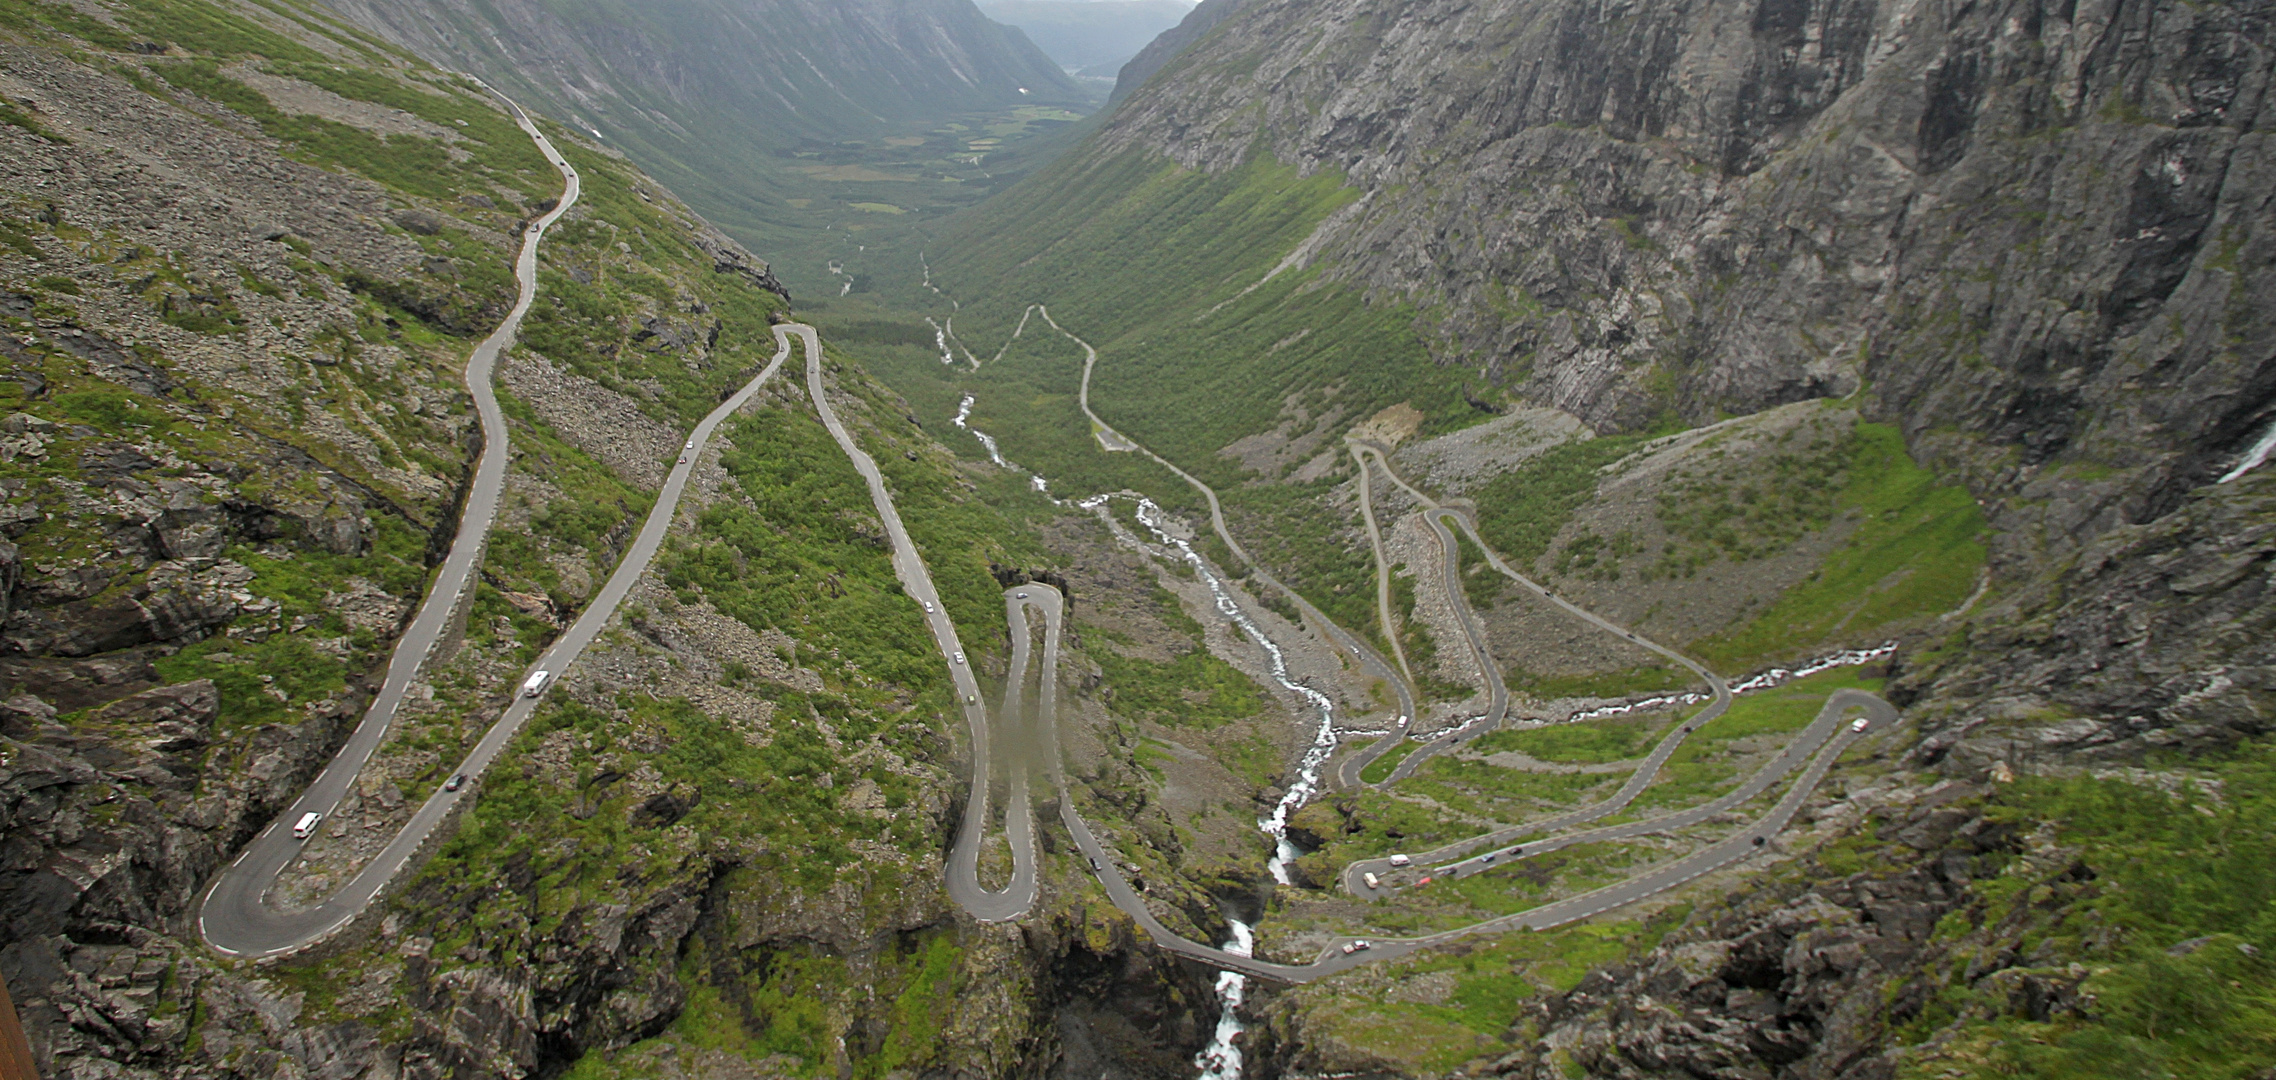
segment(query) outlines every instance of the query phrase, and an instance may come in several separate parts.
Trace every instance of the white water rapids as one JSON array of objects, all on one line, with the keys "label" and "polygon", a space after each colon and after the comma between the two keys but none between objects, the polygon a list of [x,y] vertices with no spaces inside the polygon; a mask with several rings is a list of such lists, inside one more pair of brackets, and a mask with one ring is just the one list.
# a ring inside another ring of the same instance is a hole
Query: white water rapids
[{"label": "white water rapids", "polygon": [[[1286,826],[1289,815],[1304,804],[1317,789],[1319,768],[1334,753],[1338,740],[1334,725],[1333,702],[1324,694],[1293,679],[1281,648],[1262,632],[1233,599],[1228,589],[1189,543],[1164,531],[1169,515],[1149,499],[1137,495],[1137,517],[1165,546],[1175,549],[1211,593],[1219,610],[1266,653],[1275,683],[1306,700],[1319,716],[1313,740],[1298,764],[1298,776],[1275,806],[1273,813],[1258,822],[1259,828],[1275,839],[1276,852],[1267,865],[1276,883],[1293,884],[1286,867],[1299,854],[1287,838]],[[1095,502],[1103,508],[1104,495],[1084,504]]]},{"label": "white water rapids", "polygon": [[[1223,1004],[1221,1015],[1210,1044],[1196,1056],[1194,1064],[1199,1071],[1199,1080],[1239,1080],[1242,1074],[1243,1060],[1242,1050],[1235,1042],[1246,1027],[1237,1016],[1237,1010],[1245,995],[1246,976],[1230,971],[1221,971],[1215,985]],[[1228,919],[1234,937],[1221,946],[1226,952],[1241,956],[1252,956],[1254,937],[1251,926],[1236,919]]]},{"label": "white water rapids", "polygon": [[1001,454],[996,440],[987,434],[971,427],[968,422],[975,399],[974,394],[966,393],[961,400],[957,414],[951,419],[954,426],[967,431],[975,437],[984,447],[993,463],[1002,468],[1013,468]]},{"label": "white water rapids", "polygon": [[[1319,717],[1313,739],[1298,763],[1297,776],[1268,816],[1258,819],[1258,828],[1274,839],[1275,852],[1266,865],[1276,883],[1293,884],[1287,866],[1300,854],[1287,836],[1288,818],[1317,792],[1320,770],[1343,738],[1389,735],[1387,731],[1337,730],[1334,721],[1334,704],[1328,696],[1295,680],[1280,646],[1264,634],[1190,542],[1170,532],[1171,516],[1151,499],[1130,491],[1095,495],[1073,504],[1096,515],[1120,541],[1154,556],[1181,558],[1209,591],[1218,610],[1266,654],[1274,682],[1307,702]],[[1194,1058],[1199,1080],[1241,1080],[1244,1058],[1236,1040],[1246,1029],[1237,1012],[1245,997],[1246,977],[1223,970],[1215,983],[1223,1007],[1211,1042]],[[1893,654],[1894,642],[1874,648],[1844,651],[1816,658],[1791,669],[1774,668],[1730,685],[1733,695],[1759,691],[1832,668],[1867,663]],[[1711,695],[1687,691],[1573,713],[1567,723],[1703,702]],[[1035,490],[1049,495],[1046,479],[1005,460],[995,438],[969,425],[975,395],[966,392],[951,423],[977,438],[996,466],[1027,473]],[[1126,528],[1106,507],[1117,496],[1134,501],[1137,521],[1152,533],[1157,543],[1151,546]],[[1254,928],[1238,919],[1228,919],[1234,937],[1221,947],[1234,955],[1253,956]],[[2276,426],[2269,433],[2227,480],[2263,462],[2276,447]],[[942,327],[934,325],[945,363],[953,363]]]},{"label": "white water rapids", "polygon": [[[1728,686],[1734,696],[1758,691],[1834,668],[1868,663],[1892,655],[1897,647],[1893,641],[1874,648],[1861,650],[1844,650],[1811,660],[1795,668],[1772,668]],[[1710,700],[1712,695],[1695,692],[1663,695],[1576,712],[1562,722],[1570,723],[1650,711],[1666,707],[1696,704]]]}]

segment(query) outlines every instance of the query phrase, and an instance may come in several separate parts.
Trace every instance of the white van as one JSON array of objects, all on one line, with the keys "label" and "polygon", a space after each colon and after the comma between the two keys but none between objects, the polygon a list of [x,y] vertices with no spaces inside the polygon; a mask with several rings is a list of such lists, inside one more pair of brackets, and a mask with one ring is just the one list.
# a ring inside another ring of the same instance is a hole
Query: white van
[{"label": "white van", "polygon": [[551,673],[547,670],[541,669],[534,672],[524,683],[522,687],[522,696],[529,698],[534,698],[538,696],[547,684]]},{"label": "white van", "polygon": [[1854,732],[1864,732],[1869,726],[1870,722],[1869,718],[1861,717],[1854,721],[1851,726]]},{"label": "white van", "polygon": [[322,818],[322,814],[317,812],[309,812],[302,815],[292,830],[292,834],[295,839],[305,839],[311,836]]},{"label": "white van", "polygon": [[1410,865],[1411,861],[1410,857],[1403,853],[1390,855],[1388,862],[1393,867],[1405,867]]},{"label": "white van", "polygon": [[1361,876],[1366,887],[1371,890],[1375,890],[1381,888],[1378,876],[1371,872],[1366,872]]}]

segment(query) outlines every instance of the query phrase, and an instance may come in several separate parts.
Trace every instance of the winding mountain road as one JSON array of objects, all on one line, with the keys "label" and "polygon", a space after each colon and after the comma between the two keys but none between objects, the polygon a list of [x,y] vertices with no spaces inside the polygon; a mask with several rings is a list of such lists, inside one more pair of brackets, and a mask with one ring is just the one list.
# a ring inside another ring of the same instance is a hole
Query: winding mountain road
[{"label": "winding mountain road", "polygon": [[301,796],[242,851],[234,864],[211,886],[200,912],[200,930],[213,948],[235,955],[270,955],[302,946],[325,935],[361,911],[412,854],[442,814],[424,807],[406,828],[417,837],[400,836],[340,892],[318,906],[296,913],[277,912],[262,901],[277,877],[299,854],[302,842],[290,836],[290,823],[311,812],[329,816],[383,740],[401,702],[436,643],[446,635],[455,613],[472,584],[505,481],[509,447],[504,418],[491,385],[496,361],[512,341],[536,294],[536,257],[544,232],[576,203],[581,191],[577,173],[517,104],[498,95],[564,179],[564,193],[556,207],[531,223],[516,262],[518,298],[501,324],[472,351],[464,380],[476,407],[484,441],[450,550],[423,603],[393,653],[382,687],[346,744]]},{"label": "winding mountain road", "polygon": [[[1738,788],[1705,804],[1643,821],[1553,835],[1480,853],[1476,849],[1512,838],[1599,820],[1627,805],[1651,783],[1686,736],[1728,710],[1732,692],[1720,677],[1691,659],[1567,601],[1510,567],[1483,542],[1470,515],[1424,496],[1393,471],[1381,446],[1354,440],[1351,445],[1363,468],[1363,491],[1371,487],[1364,457],[1371,454],[1388,476],[1422,505],[1441,545],[1443,580],[1489,683],[1489,715],[1497,724],[1507,708],[1507,693],[1461,586],[1458,548],[1449,521],[1469,536],[1495,570],[1585,622],[1682,665],[1713,687],[1712,702],[1661,740],[1612,800],[1554,818],[1489,833],[1424,853],[1421,863],[1462,877],[1574,845],[1673,830],[1707,821],[1757,797],[1807,759],[1809,763],[1778,803],[1742,830],[1689,855],[1604,888],[1438,934],[1365,943],[1336,938],[1309,965],[1280,964],[1234,953],[1180,936],[1165,927],[1123,875],[1119,862],[1082,820],[1058,759],[1055,709],[1047,703],[1041,714],[1062,821],[1109,897],[1163,948],[1225,970],[1290,983],[1304,982],[1470,935],[1525,928],[1546,929],[1600,913],[1684,884],[1758,852],[1787,824],[1847,747],[1868,730],[1890,727],[1898,716],[1890,704],[1863,691],[1843,690],[1831,695],[1816,718],[1773,760]],[[1139,451],[1183,479],[1207,499],[1213,531],[1253,573],[1296,603],[1307,622],[1350,650],[1366,670],[1400,688],[1403,716],[1413,716],[1410,692],[1384,661],[1266,572],[1229,534],[1214,490],[1105,423],[1090,407],[1087,394],[1097,358],[1095,349],[1057,324],[1045,306],[1033,309],[1086,352],[1079,402],[1101,445],[1112,451]],[[1026,607],[1041,606],[1046,615],[1043,699],[1052,700],[1062,605],[1055,591],[1032,585],[1024,589],[1050,599],[1007,601],[1015,645],[1013,686],[1023,687],[1028,663]],[[1393,888],[1368,889],[1360,878],[1375,862],[1361,862],[1346,870],[1346,887],[1360,896],[1386,896]],[[1350,776],[1399,737],[1394,733],[1345,763]],[[1424,754],[1418,751],[1393,776],[1409,775]],[[1380,568],[1381,547],[1370,506],[1368,516]],[[1378,592],[1387,635],[1392,632],[1385,597]],[[1434,743],[1436,749],[1460,742],[1459,731]],[[1857,724],[1843,722],[1858,707],[1868,714]]]},{"label": "winding mountain road", "polygon": [[[1164,925],[1124,874],[1113,851],[1100,842],[1078,811],[1057,750],[1055,692],[1063,603],[1057,591],[1038,584],[1007,589],[1007,615],[1015,645],[1010,677],[1013,686],[1024,685],[1029,661],[1027,608],[1039,608],[1045,616],[1045,648],[1040,680],[1040,717],[1062,823],[1112,903],[1139,924],[1160,947],[1211,966],[1284,983],[1303,983],[1472,935],[1523,929],[1548,929],[1594,915],[1679,886],[1760,851],[1788,823],[1833,764],[1862,732],[1845,720],[1851,709],[1866,709],[1869,729],[1894,723],[1895,709],[1877,697],[1855,690],[1837,691],[1778,761],[1760,770],[1747,784],[1713,803],[1651,820],[1544,838],[1507,861],[1532,857],[1572,845],[1673,830],[1711,818],[1756,797],[1807,758],[1811,762],[1785,796],[1766,813],[1720,842],[1615,884],[1538,907],[1435,934],[1399,939],[1375,939],[1366,948],[1346,953],[1342,947],[1354,938],[1336,938],[1308,964],[1285,964],[1240,955],[1179,935]],[[1454,872],[1465,875],[1489,868],[1479,860]]]},{"label": "winding mountain road", "polygon": [[[1025,768],[1014,768],[1006,824],[1014,859],[1014,875],[1004,891],[990,892],[979,885],[977,869],[979,848],[990,808],[992,753],[988,713],[967,657],[923,560],[909,536],[874,460],[857,446],[830,404],[822,378],[822,350],[814,328],[801,324],[781,324],[774,330],[785,352],[792,333],[803,341],[806,353],[808,394],[822,421],[867,484],[874,507],[887,532],[894,571],[905,592],[920,602],[963,708],[973,747],[973,778],[960,833],[948,859],[946,888],[953,900],[983,922],[1018,918],[1031,908],[1037,893],[1037,858]],[[1024,639],[1015,636],[1015,648],[1024,648]]]},{"label": "winding mountain road", "polygon": [[[270,956],[293,951],[323,939],[353,919],[408,865],[461,800],[473,796],[478,786],[471,782],[457,791],[436,790],[383,850],[342,889],[315,907],[296,912],[282,912],[265,903],[269,890],[300,849],[287,824],[308,810],[329,814],[370,755],[368,746],[351,760],[352,742],[292,809],[277,818],[215,883],[200,910],[200,930],[210,946],[231,955]],[[556,682],[599,634],[660,549],[676,516],[678,503],[710,437],[724,420],[747,404],[789,355],[786,341],[763,370],[695,426],[690,438],[695,446],[669,474],[639,532],[607,582],[530,669],[551,671]],[[457,769],[471,780],[478,780],[541,704],[543,697],[516,696]],[[414,644],[408,636],[398,650],[397,666],[403,666],[403,649]],[[382,719],[372,740],[375,745],[386,729]],[[463,534],[457,544],[480,537]],[[416,674],[416,661],[405,670]],[[494,437],[503,445],[503,430]]]}]

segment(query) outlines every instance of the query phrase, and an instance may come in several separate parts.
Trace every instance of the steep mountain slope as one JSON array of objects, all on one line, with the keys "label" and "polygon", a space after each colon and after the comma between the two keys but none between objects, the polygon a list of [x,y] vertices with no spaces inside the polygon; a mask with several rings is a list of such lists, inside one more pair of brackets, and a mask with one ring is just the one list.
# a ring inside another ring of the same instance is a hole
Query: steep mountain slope
[{"label": "steep mountain slope", "polygon": [[[1977,1067],[2000,1039],[2074,1039],[2180,1061],[2220,1037],[2095,1018],[2074,993],[2157,994],[2165,947],[2224,933],[2264,951],[2266,893],[2101,935],[2049,929],[2116,916],[2130,861],[2156,850],[2178,876],[2227,874],[2222,854],[2059,810],[2126,784],[2190,785],[2256,775],[2271,713],[2267,436],[2276,415],[2276,209],[2270,198],[2270,4],[2090,3],[1422,3],[1250,1],[1197,10],[1155,73],[1126,68],[1127,95],[1084,146],[953,225],[930,255],[973,373],[927,363],[889,371],[912,395],[977,393],[970,415],[1011,457],[1080,491],[1124,484],[1175,499],[1184,484],[1095,445],[1068,405],[1077,365],[1018,328],[1035,303],[1099,348],[1091,395],[1106,422],[1218,487],[1243,541],[1318,607],[1358,630],[1377,622],[1352,468],[1335,451],[1339,434],[1387,440],[1436,496],[1473,499],[1490,537],[1544,578],[1735,665],[1900,636],[1892,693],[1907,707],[1909,749],[1859,761],[1850,786],[1895,798],[1824,818],[1828,851],[1791,867],[1754,902],[1716,892],[1666,950],[1619,974],[1509,988],[1470,968],[1417,966],[1362,988],[1311,987],[1273,1007],[1276,1066],[1304,1072],[1497,1068],[1516,1073],[1872,1075]],[[1429,815],[1372,794],[1320,804],[1316,838],[1412,836]],[[1528,674],[1544,694],[1640,691],[1663,674],[1572,653]],[[1561,644],[1488,576],[1470,587],[1494,637],[1548,654]],[[1456,625],[1419,572],[1381,622]],[[1411,991],[1422,1004],[1397,1016],[1460,1021],[1435,1045],[1363,1003]],[[1457,718],[1481,707],[1456,663],[1417,677]],[[1438,559],[1430,540],[1386,528],[1390,560],[1409,569]],[[2122,777],[1982,785],[1990,777],[2123,769]],[[1555,1005],[1521,1016],[1479,1003],[1553,990]],[[1695,993],[1672,1015],[1654,1003],[1681,971]],[[1855,433],[1786,438],[1799,415]],[[1498,1035],[1520,1051],[1490,1062],[1469,1041]],[[2007,898],[2027,884],[2059,899],[2029,912]],[[1444,658],[1460,639],[1436,630],[1410,640]],[[1460,795],[1459,760],[1442,770],[1433,800]],[[2219,1017],[2259,1016],[2249,994],[2223,998]],[[1885,602],[1912,612],[1880,626],[1865,617]],[[2233,807],[2238,821],[2265,822],[2265,801]]]},{"label": "steep mountain slope", "polygon": [[429,3],[400,0],[326,0],[350,20],[437,63],[480,75],[513,94],[603,137],[690,200],[697,209],[773,260],[795,263],[792,281],[803,295],[836,288],[822,264],[856,255],[841,223],[867,216],[853,205],[919,209],[967,205],[992,189],[995,172],[954,155],[968,149],[956,134],[1004,137],[1004,121],[1061,116],[1060,106],[1084,107],[1089,96],[1018,30],[987,20],[969,0],[696,0],[666,4],[592,5],[546,0]]},{"label": "steep mountain slope", "polygon": [[[860,481],[797,387],[776,382],[714,437],[663,551],[595,646],[560,681],[428,854],[337,938],[257,965],[207,948],[197,919],[201,894],[253,836],[275,820],[357,724],[455,526],[482,435],[463,384],[467,353],[516,299],[512,266],[532,214],[555,207],[562,179],[495,96],[301,4],[137,0],[2,7],[0,14],[0,734],[0,969],[45,1077],[549,1077],[649,1037],[740,1048],[739,1069],[802,1074],[911,1067],[1005,1074],[1055,1059],[1062,981],[1128,1009],[1082,1007],[1101,1024],[1088,1053],[1180,1058],[1198,1039],[1143,1015],[1205,992],[1195,976],[1136,950],[1126,927],[1053,911],[1032,948],[959,922],[937,883],[954,807],[952,692],[874,534]],[[538,246],[536,302],[496,373],[512,463],[478,576],[379,749],[268,898],[290,909],[328,896],[452,775],[541,653],[612,572],[693,422],[765,365],[785,299],[764,265],[618,156],[539,120],[581,178],[581,195]],[[836,357],[825,378],[841,414],[904,490],[947,609],[984,663],[1002,653],[992,565],[1025,556],[888,392]]]},{"label": "steep mountain slope", "polygon": [[2059,552],[2107,524],[2152,516],[2235,461],[2268,418],[2276,352],[2267,310],[2269,224],[2255,134],[2265,123],[2268,59],[2255,4],[2196,11],[2144,4],[2052,9],[2035,4],[1947,13],[1872,4],[1649,6],[1616,23],[1597,23],[1588,6],[1517,4],[1384,9],[1381,5],[1250,2],[1117,111],[1086,150],[977,215],[941,264],[957,287],[1029,301],[1083,286],[1093,265],[1062,233],[1021,228],[1074,201],[1143,209],[1168,204],[1129,177],[1166,159],[1209,176],[1234,176],[1259,154],[1303,173],[1345,177],[1347,197],[1366,200],[1308,237],[1293,265],[1414,308],[1431,353],[1609,430],[1638,427],[1671,410],[1692,419],[1871,385],[1916,445],[1974,473],[2017,519],[2006,532]]}]

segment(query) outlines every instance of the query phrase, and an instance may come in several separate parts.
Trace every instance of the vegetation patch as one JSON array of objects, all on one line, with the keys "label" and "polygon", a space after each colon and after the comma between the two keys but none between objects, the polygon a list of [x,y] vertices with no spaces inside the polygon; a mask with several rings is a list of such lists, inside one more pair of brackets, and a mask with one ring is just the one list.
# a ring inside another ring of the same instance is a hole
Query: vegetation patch
[{"label": "vegetation patch", "polygon": [[1421,745],[1408,738],[1399,738],[1396,744],[1361,770],[1360,777],[1363,782],[1376,785],[1386,780],[1402,761]]},{"label": "vegetation patch", "polygon": [[1643,434],[1567,442],[1531,457],[1514,470],[1494,478],[1471,493],[1477,505],[1479,535],[1513,567],[1523,571],[1544,554],[1576,510],[1594,496],[1602,468],[1622,458],[1648,438]]},{"label": "vegetation patch", "polygon": [[1986,940],[2026,956],[2016,974],[2076,987],[2084,1007],[2056,1009],[2035,1021],[2007,979],[1971,980],[1965,963],[1930,972],[1904,996],[1927,1002],[1895,1033],[1904,1044],[1938,1040],[1906,1059],[1900,1075],[1909,1078],[2031,1076],[2056,1078],[2161,1077],[2239,1078],[2263,1075],[2276,1061],[2276,880],[2266,870],[2276,863],[2276,744],[2263,740],[2224,758],[2190,762],[2196,781],[2161,787],[2115,779],[2025,778],[1996,796],[1986,815],[2022,831],[2052,825],[2056,843],[2077,857],[2055,866],[2023,861],[1973,881],[1970,907],[1947,918],[1938,935],[1962,947]]},{"label": "vegetation patch", "polygon": [[1912,461],[1896,428],[1882,424],[1859,424],[1849,447],[1846,484],[1837,501],[1842,512],[1856,522],[1853,535],[1810,576],[1787,591],[1750,623],[1690,645],[1692,653],[1719,670],[1741,670],[1771,658],[1793,655],[1821,643],[1857,639],[1880,628],[1957,608],[1975,588],[1986,555],[1981,510],[1963,485],[1945,483]]},{"label": "vegetation patch", "polygon": [[[1175,658],[1164,663],[1124,655],[1111,645],[1086,651],[1101,667],[1103,678],[1102,700],[1126,718],[1149,720],[1169,726],[1210,730],[1258,714],[1267,703],[1255,681],[1202,647],[1204,628],[1182,610],[1174,595],[1156,585],[1153,590],[1157,616],[1184,639],[1171,649]],[[1085,633],[1111,637],[1099,627]]]},{"label": "vegetation patch", "polygon": [[1664,718],[1623,717],[1525,730],[1505,730],[1489,733],[1472,743],[1472,750],[1482,754],[1515,751],[1548,763],[1599,764],[1638,758],[1648,750],[1664,723]]}]

